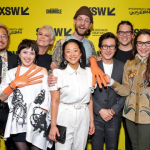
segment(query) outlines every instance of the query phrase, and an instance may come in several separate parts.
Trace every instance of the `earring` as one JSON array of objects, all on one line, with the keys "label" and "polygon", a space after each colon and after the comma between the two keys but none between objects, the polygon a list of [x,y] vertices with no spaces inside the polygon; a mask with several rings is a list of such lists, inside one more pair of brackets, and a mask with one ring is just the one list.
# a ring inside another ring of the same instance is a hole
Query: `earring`
[{"label": "earring", "polygon": [[18,60],[18,65],[21,65],[22,64],[20,58]]},{"label": "earring", "polygon": [[64,64],[67,65],[67,61],[65,59]]},{"label": "earring", "polygon": [[37,64],[37,60],[36,59],[32,62],[35,64]]},{"label": "earring", "polygon": [[82,63],[82,59],[80,58],[79,62]]}]

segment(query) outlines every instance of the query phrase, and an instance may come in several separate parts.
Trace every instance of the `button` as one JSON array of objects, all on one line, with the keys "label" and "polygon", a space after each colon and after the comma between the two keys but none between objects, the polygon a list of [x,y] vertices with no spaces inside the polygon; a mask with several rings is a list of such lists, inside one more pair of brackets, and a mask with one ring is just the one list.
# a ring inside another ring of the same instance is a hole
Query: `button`
[{"label": "button", "polygon": [[138,106],[138,103],[135,104]]},{"label": "button", "polygon": [[108,100],[105,99],[104,101],[106,102]]},{"label": "button", "polygon": [[135,94],[138,96],[138,93]]}]

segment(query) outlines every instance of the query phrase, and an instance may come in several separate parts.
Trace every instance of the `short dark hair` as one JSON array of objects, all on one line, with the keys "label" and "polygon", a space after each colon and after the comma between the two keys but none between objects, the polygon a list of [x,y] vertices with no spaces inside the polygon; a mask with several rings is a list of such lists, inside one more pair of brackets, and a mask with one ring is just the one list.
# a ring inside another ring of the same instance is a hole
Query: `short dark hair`
[{"label": "short dark hair", "polygon": [[117,29],[117,33],[119,30],[120,25],[121,25],[125,24],[130,26],[131,28],[132,34],[134,31],[133,30],[133,26],[131,22],[127,21],[122,21],[118,24]]},{"label": "short dark hair", "polygon": [[30,48],[35,51],[35,53],[36,57],[37,57],[39,50],[38,46],[35,40],[26,39],[22,40],[22,41],[19,45],[17,50],[17,54],[21,54],[19,53],[23,50],[22,49],[26,48]]},{"label": "short dark hair", "polygon": [[62,55],[62,59],[63,57],[61,64],[60,65],[60,69],[65,69],[67,66],[67,64],[64,64],[65,59],[66,60],[64,56],[65,54],[65,47],[68,45],[66,44],[72,43],[76,43],[78,46],[82,55],[81,56],[81,60],[82,60],[80,64],[81,68],[83,68],[84,69],[86,65],[86,58],[85,49],[81,41],[80,43],[79,41],[74,39],[70,39],[70,40],[64,42],[63,46],[62,47],[63,52]]},{"label": "short dark hair", "polygon": [[108,33],[104,33],[104,34],[100,36],[99,41],[98,47],[101,48],[103,40],[110,38],[111,38],[115,40],[115,46],[117,46],[118,41],[116,36],[112,33],[110,32],[106,32]]}]

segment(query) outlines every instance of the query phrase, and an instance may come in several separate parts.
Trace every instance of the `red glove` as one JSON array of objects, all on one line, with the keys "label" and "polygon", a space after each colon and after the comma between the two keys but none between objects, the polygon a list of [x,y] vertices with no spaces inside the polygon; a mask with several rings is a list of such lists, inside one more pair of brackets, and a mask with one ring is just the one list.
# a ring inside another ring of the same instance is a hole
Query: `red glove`
[{"label": "red glove", "polygon": [[29,70],[23,74],[24,75],[19,76],[20,70],[20,64],[17,69],[16,76],[14,80],[14,81],[11,82],[7,88],[5,88],[5,90],[3,92],[8,95],[10,95],[16,87],[20,87],[18,88],[23,87],[29,85],[40,83],[43,81],[41,80],[34,81],[37,79],[39,79],[43,77],[43,75],[41,75],[31,78],[33,76],[42,70],[42,69],[41,67],[34,71],[33,73],[29,74],[36,66],[35,65],[31,66]]},{"label": "red glove", "polygon": [[93,88],[95,85],[95,76],[96,78],[100,88],[102,88],[102,83],[106,88],[107,84],[108,82],[109,84],[107,77],[106,76],[100,68],[98,67],[96,59],[93,57],[91,57],[90,60],[92,75],[92,84]]}]

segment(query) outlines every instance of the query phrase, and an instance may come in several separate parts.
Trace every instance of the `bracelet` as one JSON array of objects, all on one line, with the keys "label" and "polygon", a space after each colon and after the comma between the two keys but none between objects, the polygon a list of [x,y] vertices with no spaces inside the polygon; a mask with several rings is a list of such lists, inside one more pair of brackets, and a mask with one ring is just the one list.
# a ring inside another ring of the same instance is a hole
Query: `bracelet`
[{"label": "bracelet", "polygon": [[13,91],[14,89],[9,82],[9,86]]}]

